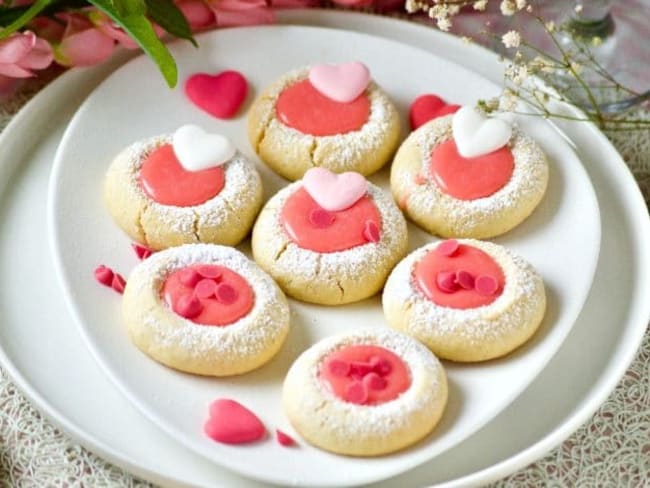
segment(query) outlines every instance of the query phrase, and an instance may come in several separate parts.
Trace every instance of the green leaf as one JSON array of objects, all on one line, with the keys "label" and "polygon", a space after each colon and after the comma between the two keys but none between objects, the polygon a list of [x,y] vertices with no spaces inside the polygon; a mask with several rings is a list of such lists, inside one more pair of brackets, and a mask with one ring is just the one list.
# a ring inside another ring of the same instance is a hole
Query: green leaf
[{"label": "green leaf", "polygon": [[196,48],[197,44],[192,35],[191,29],[187,20],[180,10],[172,0],[145,0],[146,7],[149,18],[159,25],[169,33],[176,37],[189,40]]},{"label": "green leaf", "polygon": [[146,11],[145,0],[111,0],[114,7],[118,14],[123,17],[134,15],[144,15]]},{"label": "green leaf", "polygon": [[56,0],[37,0],[33,4],[18,17],[0,31],[0,40],[7,38],[10,35],[23,27],[51,3]]},{"label": "green leaf", "polygon": [[173,58],[165,45],[159,40],[154,31],[150,21],[143,15],[135,15],[121,16],[113,6],[110,0],[89,0],[89,2],[108,15],[112,20],[126,31],[152,60],[156,63],[167,83],[172,88],[176,86],[178,78],[178,72],[176,64]]}]

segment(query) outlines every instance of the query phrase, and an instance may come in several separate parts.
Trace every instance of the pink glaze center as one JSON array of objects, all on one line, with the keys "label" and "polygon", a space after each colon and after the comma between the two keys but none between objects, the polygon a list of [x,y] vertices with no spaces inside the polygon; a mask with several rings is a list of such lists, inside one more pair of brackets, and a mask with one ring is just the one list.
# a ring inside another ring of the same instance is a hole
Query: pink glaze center
[{"label": "pink glaze center", "polygon": [[376,346],[357,345],[345,347],[326,356],[322,362],[319,371],[319,377],[328,387],[335,396],[347,402],[366,405],[377,405],[393,400],[409,388],[411,381],[409,369],[402,359],[392,352],[382,347]]},{"label": "pink glaze center", "polygon": [[381,218],[378,210],[371,198],[365,195],[349,208],[334,212],[328,212],[320,207],[304,188],[300,188],[288,198],[281,212],[281,224],[292,241],[302,248],[322,253],[327,253],[341,251],[371,242],[378,242],[381,234]]},{"label": "pink glaze center", "polygon": [[489,196],[493,194],[507,184],[511,177],[514,169],[514,161],[513,156],[509,148],[505,146],[488,154],[473,158],[464,158],[459,154],[455,141],[451,139],[435,147],[432,152],[429,168],[430,174],[442,191],[455,198],[462,200],[472,200]]},{"label": "pink glaze center", "polygon": [[228,268],[216,265],[193,265],[173,272],[166,279],[162,289],[162,297],[167,306],[177,314],[195,323],[203,325],[224,326],[232,324],[249,313],[253,305],[254,295],[252,288],[242,276]]},{"label": "pink glaze center", "polygon": [[306,134],[317,136],[324,136],[342,134],[358,130],[365,124],[369,117],[370,111],[370,101],[364,93],[351,102],[347,103],[337,102],[325,96],[315,89],[307,78],[284,89],[279,96],[276,105],[276,113],[279,120],[286,125]]},{"label": "pink glaze center", "polygon": [[155,201],[161,204],[182,207],[193,206],[203,203],[219,194],[225,183],[224,169],[220,167],[211,168],[199,171],[187,171],[182,167],[175,154],[171,144],[165,144],[154,150],[144,161],[141,168],[139,177],[141,186],[146,194]]},{"label": "pink glaze center", "polygon": [[421,261],[417,263],[414,272],[414,279],[421,292],[434,303],[441,306],[458,309],[468,309],[487,305],[495,301],[502,293],[505,281],[504,275],[499,265],[486,253],[474,247],[463,244],[459,244],[454,240],[441,242],[436,249],[429,251]]}]

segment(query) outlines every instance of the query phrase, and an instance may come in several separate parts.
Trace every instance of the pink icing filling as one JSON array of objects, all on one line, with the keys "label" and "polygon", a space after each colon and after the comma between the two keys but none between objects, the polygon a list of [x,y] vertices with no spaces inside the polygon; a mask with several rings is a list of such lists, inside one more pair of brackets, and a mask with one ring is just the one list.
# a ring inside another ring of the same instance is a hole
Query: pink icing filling
[{"label": "pink icing filling", "polygon": [[474,158],[464,158],[458,152],[455,141],[451,139],[435,147],[432,152],[429,168],[430,174],[442,191],[457,199],[464,200],[472,200],[489,196],[493,194],[507,184],[511,177],[514,169],[514,160],[510,149],[505,146],[488,154]]},{"label": "pink icing filling", "polygon": [[200,171],[187,171],[180,164],[174,152],[171,144],[165,144],[153,151],[144,161],[141,168],[139,177],[141,186],[146,194],[153,200],[161,204],[182,207],[197,205],[203,203],[219,194],[225,183],[224,168],[216,167]]},{"label": "pink icing filling", "polygon": [[441,243],[433,250],[428,252],[425,256],[416,266],[414,272],[414,279],[419,289],[425,296],[438,305],[458,309],[468,309],[490,304],[500,296],[503,290],[505,278],[500,266],[486,253],[472,246],[461,244],[454,240],[449,240]]},{"label": "pink icing filling", "polygon": [[381,218],[378,210],[372,199],[365,195],[349,208],[335,212],[328,212],[320,207],[304,188],[301,188],[288,198],[281,212],[280,220],[285,231],[293,242],[302,248],[322,253],[327,253],[341,251],[371,242],[378,242],[381,234]]},{"label": "pink icing filling", "polygon": [[195,323],[205,325],[224,326],[232,324],[249,313],[253,305],[254,299],[253,290],[245,279],[237,273],[225,267],[216,265],[194,265],[173,272],[166,279],[162,289],[162,297],[166,304],[177,314]]},{"label": "pink icing filling", "polygon": [[347,133],[358,130],[365,124],[369,117],[370,111],[370,101],[366,95],[362,94],[350,103],[340,103],[328,98],[315,89],[307,78],[284,89],[279,96],[276,105],[276,113],[279,120],[286,125],[306,134],[317,136],[323,136]]},{"label": "pink icing filling", "polygon": [[204,426],[204,431],[207,436],[216,441],[228,444],[238,444],[254,442],[265,437],[266,429],[260,420],[253,412],[234,400],[228,399],[218,399],[211,404],[209,411],[210,415],[208,420]]},{"label": "pink icing filling", "polygon": [[392,352],[382,347],[365,345],[347,346],[326,356],[322,362],[319,371],[319,378],[327,385],[334,395],[350,403],[369,405],[376,405],[393,400],[409,388],[411,381],[408,367],[399,357]]}]

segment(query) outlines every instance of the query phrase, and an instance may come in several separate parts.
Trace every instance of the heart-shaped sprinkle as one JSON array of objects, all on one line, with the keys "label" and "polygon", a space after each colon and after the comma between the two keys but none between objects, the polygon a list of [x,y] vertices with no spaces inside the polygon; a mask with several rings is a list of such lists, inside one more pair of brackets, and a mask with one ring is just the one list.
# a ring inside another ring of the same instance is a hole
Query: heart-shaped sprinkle
[{"label": "heart-shaped sprinkle", "polygon": [[193,288],[195,287],[197,283],[201,280],[201,275],[194,269],[190,268],[186,268],[179,272],[179,279],[183,285]]},{"label": "heart-shaped sprinkle", "polygon": [[334,212],[340,211],[350,207],[366,194],[367,190],[367,181],[361,174],[354,172],[347,172],[340,174],[336,174],[324,168],[316,167],[318,168],[312,168],[306,172],[303,178],[303,185],[305,189],[318,205],[327,211]]},{"label": "heart-shaped sprinkle", "polygon": [[354,381],[348,385],[345,391],[344,399],[350,403],[359,404],[364,404],[368,399],[368,391],[366,387],[363,382],[359,381]]},{"label": "heart-shaped sprinkle", "polygon": [[345,361],[337,359],[333,359],[328,362],[327,366],[329,370],[332,375],[340,377],[346,377],[350,372],[350,364]]},{"label": "heart-shaped sprinkle", "polygon": [[474,276],[470,273],[464,270],[458,270],[456,273],[456,282],[463,288],[469,290],[474,289],[475,285],[475,281]]},{"label": "heart-shaped sprinkle", "polygon": [[442,99],[436,95],[432,94],[426,94],[418,97],[414,100],[410,107],[409,114],[411,129],[414,130],[429,121],[442,116],[454,113],[460,109],[460,105],[448,104]]},{"label": "heart-shaped sprinkle", "polygon": [[294,439],[285,433],[278,429],[276,429],[276,438],[279,444],[285,447],[290,447],[295,445],[296,443]]},{"label": "heart-shaped sprinkle", "polygon": [[220,283],[217,288],[215,294],[220,303],[227,305],[232,304],[237,300],[238,294],[236,290],[232,286],[225,283]]},{"label": "heart-shaped sprinkle", "polygon": [[217,280],[221,277],[221,271],[217,268],[213,266],[209,265],[201,265],[196,268],[196,272],[201,276],[208,279]]},{"label": "heart-shaped sprinkle", "polygon": [[440,290],[446,293],[452,293],[457,290],[456,273],[447,271],[442,271],[437,274],[436,279],[436,284]]},{"label": "heart-shaped sprinkle", "polygon": [[126,281],[125,280],[120,274],[116,273],[115,272],[112,280],[111,287],[117,292],[121,294],[123,293],[126,285]]},{"label": "heart-shaped sprinkle", "polygon": [[487,275],[483,275],[475,278],[475,288],[476,292],[482,295],[487,296],[493,295],[497,291],[499,287],[499,283],[494,277]]},{"label": "heart-shaped sprinkle", "polygon": [[194,74],[185,82],[185,93],[193,103],[206,112],[218,118],[225,119],[233,117],[237,112],[245,100],[248,89],[247,79],[237,71],[230,70],[214,75],[203,73]]},{"label": "heart-shaped sprinkle", "polygon": [[379,229],[376,223],[372,220],[368,220],[365,225],[363,233],[364,237],[368,242],[377,243],[380,241],[380,234]]},{"label": "heart-shaped sprinkle", "polygon": [[196,285],[194,289],[195,295],[199,298],[206,299],[216,295],[217,285],[212,279],[201,279]]},{"label": "heart-shaped sprinkle", "polygon": [[144,260],[151,256],[153,252],[152,250],[138,243],[132,243],[132,247],[137,256],[140,260]]},{"label": "heart-shaped sprinkle", "polygon": [[200,301],[197,297],[189,293],[178,298],[174,305],[174,311],[179,315],[184,318],[191,319],[196,317],[203,311],[203,307]]},{"label": "heart-shaped sprinkle", "polygon": [[228,399],[218,399],[211,404],[209,412],[210,416],[204,427],[204,431],[207,436],[216,441],[227,444],[237,444],[254,442],[263,438],[266,433],[266,429],[258,417],[248,409],[236,401]]},{"label": "heart-shaped sprinkle", "polygon": [[102,284],[109,287],[112,285],[114,274],[112,270],[104,265],[99,265],[94,271],[94,275],[97,281]]},{"label": "heart-shaped sprinkle", "polygon": [[327,228],[333,224],[335,220],[335,215],[321,208],[316,208],[310,212],[309,216],[309,220],[312,225],[317,228]]},{"label": "heart-shaped sprinkle", "polygon": [[512,134],[512,126],[503,120],[495,118],[487,118],[472,107],[468,106],[464,106],[454,114],[452,121],[452,127],[453,137],[457,147],[459,154],[465,158],[473,158],[490,153],[506,145],[510,139]]},{"label": "heart-shaped sprinkle", "polygon": [[379,356],[372,356],[369,362],[374,372],[382,376],[388,375],[392,370],[392,366],[391,362],[384,358]]},{"label": "heart-shaped sprinkle", "polygon": [[458,241],[454,239],[450,239],[440,243],[436,248],[435,252],[440,255],[448,257],[453,256],[458,250],[460,245]]},{"label": "heart-shaped sprinkle", "polygon": [[192,125],[185,125],[177,129],[172,138],[172,142],[173,150],[181,166],[187,171],[191,171],[196,172],[219,166],[227,162],[234,157],[236,153],[236,149],[229,139],[222,135],[208,133],[198,126]]},{"label": "heart-shaped sprinkle", "polygon": [[369,363],[358,361],[352,361],[350,364],[350,374],[358,377],[362,378],[373,370],[372,365]]},{"label": "heart-shaped sprinkle", "polygon": [[335,101],[343,103],[348,103],[353,101],[365,91],[369,84],[370,80],[370,74],[368,69],[362,62],[349,62],[336,65],[326,64],[317,64],[312,67],[309,72],[309,80],[314,87],[325,96]]},{"label": "heart-shaped sprinkle", "polygon": [[374,372],[371,372],[365,376],[362,380],[367,389],[372,390],[381,390],[385,388],[387,384],[387,380],[381,376]]}]

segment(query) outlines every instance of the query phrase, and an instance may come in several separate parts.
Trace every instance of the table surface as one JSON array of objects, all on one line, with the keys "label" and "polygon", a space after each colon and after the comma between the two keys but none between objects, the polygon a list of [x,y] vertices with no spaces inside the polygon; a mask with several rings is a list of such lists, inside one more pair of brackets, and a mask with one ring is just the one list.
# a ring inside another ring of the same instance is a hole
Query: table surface
[{"label": "table surface", "polygon": [[[548,485],[571,486],[643,486],[650,478],[650,364],[650,331],[645,337],[635,359],[613,392],[592,418],[563,443],[540,460],[498,482],[495,486],[533,486]],[[0,486],[44,486],[56,480],[56,485],[93,486],[141,486],[147,484],[89,452],[49,423],[21,394],[2,369],[0,369]],[[624,158],[639,184],[646,201],[650,202],[650,129],[631,133],[611,132],[608,136]],[[0,104],[0,129],[4,128],[14,114],[57,73],[53,72],[41,79],[27,82],[17,94]],[[626,5],[647,10],[642,0],[626,0]],[[650,110],[641,109],[639,116],[650,120]]]}]

